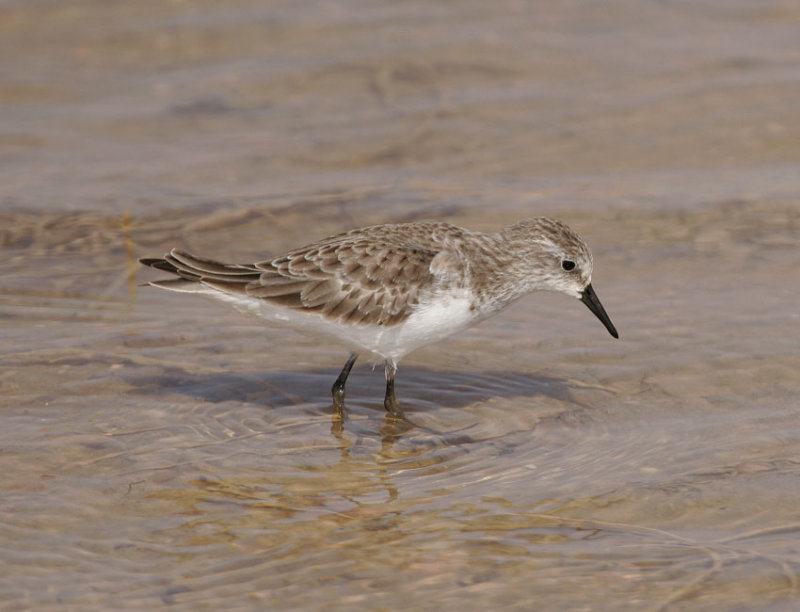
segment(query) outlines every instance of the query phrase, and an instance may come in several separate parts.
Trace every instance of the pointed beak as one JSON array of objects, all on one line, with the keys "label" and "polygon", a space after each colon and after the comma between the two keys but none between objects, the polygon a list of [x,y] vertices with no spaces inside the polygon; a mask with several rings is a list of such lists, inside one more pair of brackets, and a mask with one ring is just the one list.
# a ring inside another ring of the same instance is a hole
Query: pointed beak
[{"label": "pointed beak", "polygon": [[580,299],[600,320],[609,332],[614,338],[619,338],[618,333],[597,296],[593,289],[591,284],[588,284],[583,291]]}]

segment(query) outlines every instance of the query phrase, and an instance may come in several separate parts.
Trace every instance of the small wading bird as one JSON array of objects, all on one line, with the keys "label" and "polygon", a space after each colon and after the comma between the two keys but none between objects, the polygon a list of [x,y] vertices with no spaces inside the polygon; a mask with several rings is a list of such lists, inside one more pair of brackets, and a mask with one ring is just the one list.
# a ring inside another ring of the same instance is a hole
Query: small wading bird
[{"label": "small wading bird", "polygon": [[384,362],[386,382],[384,405],[390,416],[403,417],[393,386],[398,360],[415,349],[440,340],[484,320],[527,293],[538,290],[557,291],[579,299],[600,319],[614,339],[619,336],[591,285],[593,259],[586,242],[565,224],[545,217],[520,221],[494,234],[475,232],[442,222],[418,222],[380,225],[356,229],[293,250],[281,256],[253,264],[225,264],[174,249],[162,258],[140,259],[144,265],[171,273],[177,277],[148,283],[153,286],[179,292],[201,294],[226,302],[239,310],[297,330],[330,338],[353,350],[332,388],[334,410],[343,416],[346,380],[359,354],[365,353]]}]

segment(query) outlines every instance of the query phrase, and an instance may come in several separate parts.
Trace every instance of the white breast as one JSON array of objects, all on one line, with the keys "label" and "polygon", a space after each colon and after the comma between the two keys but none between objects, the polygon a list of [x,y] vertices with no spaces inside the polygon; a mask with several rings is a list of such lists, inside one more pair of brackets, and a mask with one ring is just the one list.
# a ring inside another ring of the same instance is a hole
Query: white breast
[{"label": "white breast", "polygon": [[[405,322],[398,326],[392,338],[384,342],[381,353],[396,359],[419,347],[436,342],[468,327],[478,321],[478,314],[471,309],[472,297],[468,290],[461,289],[437,295],[435,299],[421,305]],[[395,329],[390,327],[390,332]]]},{"label": "white breast", "polygon": [[208,291],[206,295],[227,302],[242,312],[256,315],[275,324],[291,328],[306,334],[328,338],[345,345],[357,352],[369,353],[382,359],[391,358],[396,361],[416,348],[438,341],[461,330],[478,321],[481,317],[471,310],[472,297],[468,290],[462,289],[437,295],[435,299],[420,305],[414,313],[402,323],[389,327],[370,325],[347,325],[337,321],[328,319],[317,313],[310,313],[273,305],[266,301],[244,296],[228,294],[217,291]]}]

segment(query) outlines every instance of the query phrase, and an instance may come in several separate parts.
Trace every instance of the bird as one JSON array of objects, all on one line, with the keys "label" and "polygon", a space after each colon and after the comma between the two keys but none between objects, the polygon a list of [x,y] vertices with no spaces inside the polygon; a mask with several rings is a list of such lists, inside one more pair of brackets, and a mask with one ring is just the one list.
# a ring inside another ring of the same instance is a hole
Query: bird
[{"label": "bird", "polygon": [[359,355],[365,354],[384,365],[385,385],[384,407],[388,417],[405,418],[395,392],[395,376],[400,359],[413,350],[449,337],[495,314],[527,294],[536,291],[556,291],[581,300],[615,339],[618,333],[592,286],[593,258],[587,243],[566,224],[543,216],[522,220],[493,233],[473,231],[440,221],[372,225],[337,234],[262,261],[246,264],[223,263],[174,248],[161,258],[141,258],[140,264],[174,275],[168,279],[149,281],[148,285],[172,291],[197,294],[220,300],[239,310],[296,330],[329,339],[348,347],[351,352],[331,390],[335,414],[344,417],[345,383]]}]

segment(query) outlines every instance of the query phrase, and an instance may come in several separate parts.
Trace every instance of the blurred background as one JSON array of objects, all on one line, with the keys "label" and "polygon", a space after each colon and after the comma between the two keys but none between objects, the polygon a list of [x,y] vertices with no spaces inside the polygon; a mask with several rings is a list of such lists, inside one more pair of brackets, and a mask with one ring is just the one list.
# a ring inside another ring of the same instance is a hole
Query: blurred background
[{"label": "blurred background", "polygon": [[[800,603],[800,484],[800,308],[797,297],[800,265],[800,6],[787,0],[569,0],[562,2],[205,1],[9,0],[0,4],[0,443],[0,606],[7,610],[226,609],[794,610]],[[350,420],[340,429],[331,421],[329,389],[348,352],[286,330],[274,329],[205,301],[140,286],[157,275],[135,262],[177,246],[217,259],[250,262],[359,225],[434,218],[490,232],[524,217],[559,217],[583,235],[595,253],[594,286],[622,337],[614,342],[583,305],[558,295],[531,295],[473,330],[407,356],[398,371],[397,392],[415,428],[397,428],[383,419],[381,372],[359,364],[348,385]]]}]

